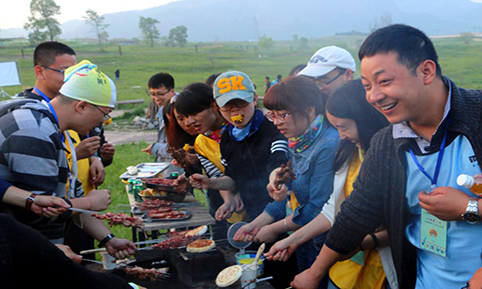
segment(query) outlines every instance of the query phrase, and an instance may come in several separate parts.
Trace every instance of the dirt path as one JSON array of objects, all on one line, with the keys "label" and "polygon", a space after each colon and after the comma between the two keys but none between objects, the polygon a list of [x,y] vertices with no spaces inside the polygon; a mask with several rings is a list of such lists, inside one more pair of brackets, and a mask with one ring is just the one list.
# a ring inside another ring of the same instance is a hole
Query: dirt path
[{"label": "dirt path", "polygon": [[107,141],[115,145],[122,144],[131,143],[133,142],[137,143],[141,141],[144,141],[148,143],[152,143],[157,141],[157,131],[105,131],[105,136]]}]

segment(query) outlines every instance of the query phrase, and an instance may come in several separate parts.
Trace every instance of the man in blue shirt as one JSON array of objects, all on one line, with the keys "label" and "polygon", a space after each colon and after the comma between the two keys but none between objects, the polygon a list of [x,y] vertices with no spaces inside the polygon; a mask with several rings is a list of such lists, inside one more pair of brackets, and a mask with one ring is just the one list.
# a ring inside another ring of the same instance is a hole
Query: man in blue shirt
[{"label": "man in blue shirt", "polygon": [[482,250],[480,221],[479,198],[470,191],[456,185],[455,180],[460,173],[475,174],[481,172],[480,165],[482,157],[482,139],[479,126],[482,121],[482,92],[459,88],[449,79],[442,75],[435,49],[429,38],[420,30],[404,25],[392,25],[376,31],[366,39],[359,51],[361,62],[361,78],[367,94],[367,100],[393,124],[375,135],[352,193],[343,206],[321,252],[313,266],[296,277],[292,284],[296,288],[314,288],[333,263],[356,248],[367,233],[371,233],[382,224],[386,227],[389,235],[399,288],[462,288],[482,265],[480,254]]}]

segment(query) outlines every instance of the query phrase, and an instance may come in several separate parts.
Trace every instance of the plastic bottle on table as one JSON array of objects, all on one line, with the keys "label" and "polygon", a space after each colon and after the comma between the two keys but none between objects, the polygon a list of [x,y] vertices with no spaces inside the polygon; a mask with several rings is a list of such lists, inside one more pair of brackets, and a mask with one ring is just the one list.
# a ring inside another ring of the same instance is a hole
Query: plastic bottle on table
[{"label": "plastic bottle on table", "polygon": [[481,196],[482,194],[482,174],[479,174],[474,176],[463,174],[462,174],[458,176],[457,180],[457,184],[460,186],[468,188],[475,194]]},{"label": "plastic bottle on table", "polygon": [[142,191],[143,187],[142,181],[136,179],[133,183],[133,192],[135,201],[139,202],[143,201],[142,197],[138,194]]},{"label": "plastic bottle on table", "polygon": [[128,184],[128,192],[129,194],[133,194],[134,192],[133,187],[134,183],[136,180],[135,178],[131,178],[127,180]]}]

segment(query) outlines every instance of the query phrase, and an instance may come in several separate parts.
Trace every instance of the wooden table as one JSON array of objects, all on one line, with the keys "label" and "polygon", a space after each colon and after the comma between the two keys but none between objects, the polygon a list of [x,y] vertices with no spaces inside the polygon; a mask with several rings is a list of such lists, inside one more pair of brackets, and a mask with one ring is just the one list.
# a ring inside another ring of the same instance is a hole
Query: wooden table
[{"label": "wooden table", "polygon": [[[203,225],[210,225],[215,224],[215,220],[204,206],[196,200],[194,196],[188,193],[183,202],[179,203],[186,211],[190,212],[192,216],[188,219],[180,221],[162,221],[147,223],[146,222],[143,229],[137,228],[133,228],[133,242],[143,241],[147,238],[157,239],[160,230],[195,227]],[[136,202],[132,194],[127,193],[130,205],[132,206],[136,204]],[[125,190],[128,191],[127,185]]]}]

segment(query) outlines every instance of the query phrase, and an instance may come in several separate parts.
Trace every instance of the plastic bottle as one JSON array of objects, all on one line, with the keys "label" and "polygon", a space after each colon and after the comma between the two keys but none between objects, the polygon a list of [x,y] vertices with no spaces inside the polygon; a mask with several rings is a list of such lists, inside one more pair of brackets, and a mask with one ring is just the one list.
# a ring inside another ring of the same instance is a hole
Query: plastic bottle
[{"label": "plastic bottle", "polygon": [[457,180],[457,184],[460,186],[468,188],[475,194],[480,196],[481,194],[482,196],[482,177],[481,175],[477,175],[477,177],[472,176],[470,175],[462,174],[458,176]]},{"label": "plastic bottle", "polygon": [[134,193],[133,189],[133,185],[136,180],[135,178],[132,178],[128,179],[128,192],[129,194],[133,194]]},{"label": "plastic bottle", "polygon": [[140,202],[144,201],[143,200],[141,196],[138,194],[142,191],[143,187],[142,181],[136,179],[133,183],[133,192],[135,201]]}]

